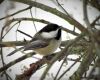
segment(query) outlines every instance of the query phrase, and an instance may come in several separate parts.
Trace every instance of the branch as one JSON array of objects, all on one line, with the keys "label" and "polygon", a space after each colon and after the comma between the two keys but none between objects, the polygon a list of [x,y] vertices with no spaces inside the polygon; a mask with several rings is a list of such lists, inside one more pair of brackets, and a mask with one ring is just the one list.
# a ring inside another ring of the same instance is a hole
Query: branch
[{"label": "branch", "polygon": [[7,64],[0,68],[0,72],[4,71],[10,67],[23,60],[29,57],[30,57],[36,53],[33,52],[31,53],[29,53],[13,61]]},{"label": "branch", "polygon": [[93,33],[92,28],[89,21],[87,13],[87,4],[88,0],[84,0],[83,3],[83,10],[84,20],[87,26],[88,31],[92,39],[93,35],[94,37]]},{"label": "branch", "polygon": [[[82,61],[76,72],[70,77],[70,80],[81,80],[81,78],[83,75],[87,70],[89,66],[94,59],[95,57],[95,53],[93,53],[93,44],[91,44],[87,51],[86,50],[85,56],[84,56]],[[91,54],[92,54],[92,55],[91,56]],[[86,64],[86,65],[85,66],[85,64]]]},{"label": "branch", "polygon": [[[1,61],[4,68],[5,65],[4,57],[3,54],[3,48],[1,47],[0,51],[1,57]],[[6,79],[7,80],[11,79],[11,78],[7,73],[5,69],[4,72]],[[4,26],[1,31],[1,33],[0,38],[1,36],[0,42],[2,42],[2,38],[4,30],[6,26]],[[9,24],[9,23],[8,22],[8,24]],[[7,25],[7,24],[6,23],[6,25]]]},{"label": "branch", "polygon": [[27,10],[33,7],[31,6],[30,6],[26,8],[18,11],[14,13],[1,18],[0,19],[1,20],[5,19],[6,18],[10,17],[22,12]]},{"label": "branch", "polygon": [[22,3],[35,7],[39,8],[45,11],[49,12],[58,16],[67,21],[71,24],[75,26],[82,32],[87,32],[87,29],[82,25],[74,19],[71,17],[61,12],[56,9],[45,5],[34,1],[28,0],[11,0],[9,1],[14,1]]},{"label": "branch", "polygon": [[0,0],[0,5],[3,1],[5,0]]},{"label": "branch", "polygon": [[27,34],[24,32],[20,30],[16,30],[19,32],[31,38],[32,40],[33,37],[28,34]]},{"label": "branch", "polygon": [[100,40],[96,34],[100,34],[100,30],[98,33],[94,32],[93,31],[88,18],[87,11],[87,2],[89,1],[85,0],[83,2],[83,6],[84,18],[85,22],[87,26],[88,31],[93,44],[94,44],[96,52],[99,58],[100,58],[100,53],[99,55],[100,49],[100,45],[98,44],[100,41],[98,40]]},{"label": "branch", "polygon": [[89,0],[89,3],[94,7],[100,11],[100,0]]},{"label": "branch", "polygon": [[20,46],[24,46],[26,44],[28,44],[26,43],[30,41],[25,41],[27,42],[23,41],[10,41],[8,42],[0,42],[0,47],[7,47]]},{"label": "branch", "polygon": [[25,72],[19,75],[17,75],[15,80],[29,80],[32,75],[38,70],[45,64],[47,64],[47,62],[51,60],[56,54],[57,54],[59,53],[56,53],[52,54],[48,56],[44,57],[38,61],[34,63],[31,64],[29,69],[25,71],[23,71]]},{"label": "branch", "polygon": [[60,75],[57,80],[59,80],[69,71],[70,71],[71,68],[78,62],[79,62],[82,57],[80,57],[76,59],[73,64]]},{"label": "branch", "polygon": [[100,14],[91,24],[91,26],[94,26],[96,24],[96,20],[97,22],[100,18]]},{"label": "branch", "polygon": [[[24,18],[16,18],[9,20],[9,21],[6,25],[5,23],[4,30],[5,28],[5,27],[9,25],[13,22],[18,21],[16,24],[22,21],[33,21],[40,22],[45,24],[49,24],[50,22],[42,19],[30,18],[26,18],[22,17]],[[76,36],[80,35],[76,32],[75,32],[63,27],[61,27],[64,31],[68,32]],[[28,35],[30,38],[31,36],[30,37],[27,33],[26,37]],[[5,37],[3,35],[3,37],[1,39]],[[23,32],[21,32],[25,34],[24,35],[26,34]],[[11,30],[13,27],[10,29]]]}]

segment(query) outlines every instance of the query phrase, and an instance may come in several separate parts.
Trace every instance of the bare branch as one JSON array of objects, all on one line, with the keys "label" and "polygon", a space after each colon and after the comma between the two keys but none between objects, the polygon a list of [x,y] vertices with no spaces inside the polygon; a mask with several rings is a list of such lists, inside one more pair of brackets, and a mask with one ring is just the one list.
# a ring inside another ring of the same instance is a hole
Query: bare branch
[{"label": "bare branch", "polygon": [[[70,80],[81,80],[82,75],[87,71],[87,69],[91,63],[93,61],[96,54],[94,53],[93,52],[93,44],[91,45],[90,46],[86,52],[84,57],[83,58],[83,59],[79,67],[75,73],[70,77]],[[91,56],[91,54],[92,54],[92,55]],[[86,64],[86,65],[85,66],[85,64]]]},{"label": "bare branch", "polygon": [[16,30],[19,32],[31,38],[33,37],[31,36],[28,34],[27,34],[24,32],[20,30]]},{"label": "bare branch", "polygon": [[29,57],[30,57],[36,53],[33,52],[31,53],[29,53],[13,61],[7,64],[0,68],[0,72],[4,71],[10,67],[23,60]]},{"label": "bare branch", "polygon": [[63,72],[57,80],[60,80],[71,68],[78,62],[79,62],[82,57],[79,57],[79,58],[74,61],[74,62],[68,69]]},{"label": "bare branch", "polygon": [[27,10],[33,7],[31,6],[30,6],[26,8],[18,11],[12,14],[6,16],[2,18],[0,18],[0,20],[2,20],[6,18],[10,17],[22,12]]},{"label": "bare branch", "polygon": [[87,29],[82,25],[74,19],[67,15],[61,12],[56,9],[45,5],[34,1],[28,0],[11,0],[9,1],[14,1],[23,3],[31,6],[36,7],[51,13],[54,14],[67,21],[71,24],[77,27],[80,31],[85,32],[87,32]]},{"label": "bare branch", "polygon": [[94,26],[96,24],[96,20],[97,22],[100,18],[100,14],[91,24],[91,26]]}]

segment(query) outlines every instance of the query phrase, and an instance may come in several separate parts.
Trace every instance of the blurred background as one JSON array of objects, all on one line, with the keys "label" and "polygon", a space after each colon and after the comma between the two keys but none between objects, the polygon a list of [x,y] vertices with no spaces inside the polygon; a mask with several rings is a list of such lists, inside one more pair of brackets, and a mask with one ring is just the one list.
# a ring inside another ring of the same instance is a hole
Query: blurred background
[{"label": "blurred background", "polygon": [[[42,23],[33,21],[24,21],[24,20],[17,24],[16,25],[17,21],[15,21],[5,28],[5,30],[3,33],[3,35],[5,35],[3,39],[4,42],[9,41],[24,41],[24,39],[27,40],[31,40],[31,38],[17,31],[18,30],[22,31],[30,35],[30,36],[34,36],[35,32],[36,34],[36,30],[38,31],[46,25]],[[43,19],[50,22],[55,23],[68,29],[72,31],[74,30],[74,27],[76,32],[80,34],[82,32],[76,28],[75,27],[63,19],[55,15],[48,12],[47,12],[35,7],[32,7],[31,10],[26,10],[13,16],[6,18],[2,20],[0,20],[0,33],[2,29],[2,28],[10,19],[21,18],[32,18],[32,16],[35,18],[39,19]],[[86,26],[85,21],[84,23],[83,12],[83,4],[82,0],[59,0],[59,2],[63,7],[69,14],[71,17],[75,19],[80,23],[85,26]],[[10,67],[6,72],[8,73],[12,80],[14,80],[16,75],[24,72],[24,70],[30,67],[30,64],[35,62],[42,58],[42,56],[37,54],[38,55],[33,56],[22,61]],[[16,2],[12,2],[8,0],[4,0],[0,5],[0,19],[3,17],[8,15],[25,8],[29,6],[28,5]],[[7,64],[12,61],[20,57],[21,56],[25,55],[27,52],[21,53],[23,52],[19,51],[13,55],[7,57],[7,53],[8,55],[9,53],[19,47],[4,47],[3,50],[3,56],[5,64]],[[56,74],[62,62],[62,59],[60,62],[58,61],[55,63],[54,64],[48,73],[45,80],[53,80],[53,78]],[[66,14],[58,4],[56,1],[57,0],[35,0],[35,1],[46,5],[56,9]],[[88,5],[88,17],[91,23],[95,20],[96,17],[100,15],[100,11],[90,5]],[[72,54],[68,56],[69,60],[66,60],[66,62],[63,66],[59,75],[61,74],[75,62],[70,60],[71,59],[76,59],[81,55],[76,54]],[[61,80],[68,80],[68,79],[77,69],[80,63],[81,62],[77,62],[77,64],[73,65],[75,66],[71,68]],[[45,66],[47,65],[45,65],[40,69],[37,72],[31,76],[30,80],[39,80],[39,79],[41,76],[46,67]],[[64,31],[62,31],[62,41],[69,40],[71,40],[75,38],[76,36]],[[5,75],[1,75],[4,73],[1,73],[0,80],[6,80],[6,79]],[[0,67],[2,67],[2,61],[0,57]],[[100,26],[96,26],[97,29],[100,29]],[[60,49],[56,50],[59,51]],[[8,30],[11,29],[10,31]]]}]

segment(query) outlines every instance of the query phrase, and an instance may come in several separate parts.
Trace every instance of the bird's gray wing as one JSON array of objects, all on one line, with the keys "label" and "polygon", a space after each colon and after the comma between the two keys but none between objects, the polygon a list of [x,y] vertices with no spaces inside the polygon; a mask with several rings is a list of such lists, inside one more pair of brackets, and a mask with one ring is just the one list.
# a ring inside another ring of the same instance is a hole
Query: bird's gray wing
[{"label": "bird's gray wing", "polygon": [[48,46],[48,43],[42,40],[37,40],[35,39],[29,42],[29,43],[24,46],[17,49],[8,54],[7,56],[10,56],[19,51],[23,49],[24,51],[29,50],[33,50],[39,48],[37,49],[42,48]]},{"label": "bird's gray wing", "polygon": [[42,48],[48,46],[49,43],[45,42],[47,41],[39,40],[35,40],[37,41],[32,41],[24,47],[24,51],[28,50],[32,50]]}]

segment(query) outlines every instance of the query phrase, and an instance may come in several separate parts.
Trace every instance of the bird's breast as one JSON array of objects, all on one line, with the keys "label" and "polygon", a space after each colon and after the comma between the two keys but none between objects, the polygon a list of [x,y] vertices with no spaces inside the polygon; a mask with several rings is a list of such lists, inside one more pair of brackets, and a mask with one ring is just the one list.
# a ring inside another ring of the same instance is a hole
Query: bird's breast
[{"label": "bird's breast", "polygon": [[42,55],[46,55],[45,56],[53,53],[59,46],[61,42],[61,40],[54,40],[50,41],[49,45],[43,48],[37,49],[35,49],[35,52]]}]

